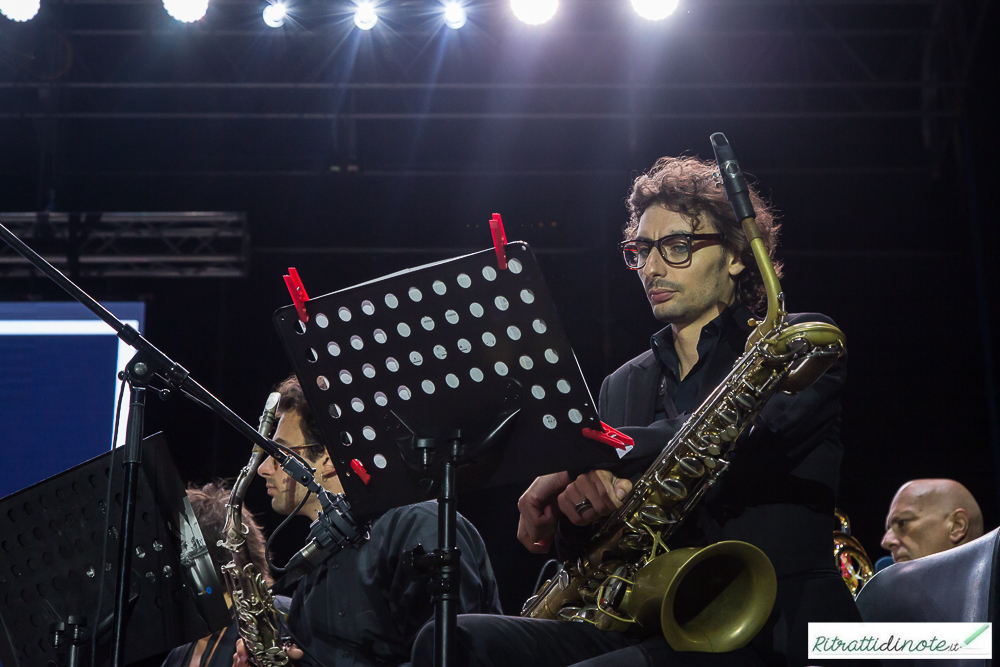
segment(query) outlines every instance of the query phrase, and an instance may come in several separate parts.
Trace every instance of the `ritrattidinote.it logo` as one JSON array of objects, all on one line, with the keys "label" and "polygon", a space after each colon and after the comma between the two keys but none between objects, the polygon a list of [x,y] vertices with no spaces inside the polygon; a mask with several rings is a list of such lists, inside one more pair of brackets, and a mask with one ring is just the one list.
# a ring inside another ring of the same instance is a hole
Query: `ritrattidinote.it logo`
[{"label": "ritrattidinote.it logo", "polygon": [[916,659],[992,659],[992,623],[809,623],[808,658],[813,659],[901,658]]}]

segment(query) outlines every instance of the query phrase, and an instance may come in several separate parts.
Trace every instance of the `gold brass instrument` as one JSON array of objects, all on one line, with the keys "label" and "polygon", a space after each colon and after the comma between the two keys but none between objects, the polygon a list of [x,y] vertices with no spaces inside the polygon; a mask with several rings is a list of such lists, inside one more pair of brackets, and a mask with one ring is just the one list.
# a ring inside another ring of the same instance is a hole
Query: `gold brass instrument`
[{"label": "gold brass instrument", "polygon": [[[249,462],[241,471],[234,485],[227,506],[227,520],[223,533],[226,538],[218,543],[232,552],[233,560],[221,568],[234,606],[239,632],[252,662],[256,667],[280,667],[287,664],[289,660],[281,641],[278,618],[271,592],[264,578],[250,558],[245,539],[247,531],[242,521],[243,498],[258,468],[268,456],[263,450],[255,445]],[[268,438],[273,428],[280,394],[273,391],[267,399],[264,411],[260,419],[258,432]]]},{"label": "gold brass instrument", "polygon": [[850,520],[840,509],[835,509],[835,516],[839,525],[839,530],[834,530],[834,556],[842,576],[852,595],[856,596],[861,589],[874,574],[873,564],[863,547],[857,539],[851,535]]},{"label": "gold brass instrument", "polygon": [[[770,614],[776,595],[776,578],[773,567],[762,551],[745,542],[723,541],[704,548],[670,549],[665,545],[708,490],[727,469],[739,436],[777,392],[796,393],[820,377],[845,350],[845,336],[835,326],[817,321],[788,325],[780,285],[746,197],[749,214],[740,220],[751,245],[766,288],[769,309],[763,322],[750,321],[755,328],[747,342],[745,352],[725,379],[683,425],[616,510],[601,523],[577,560],[563,563],[556,575],[525,603],[521,616],[589,622],[605,630],[625,631],[631,628],[650,635],[658,627],[672,648],[681,651],[726,652],[745,646],[760,631]],[[725,163],[717,148],[721,171],[739,169],[734,158]],[[727,183],[727,197],[735,201]]]}]

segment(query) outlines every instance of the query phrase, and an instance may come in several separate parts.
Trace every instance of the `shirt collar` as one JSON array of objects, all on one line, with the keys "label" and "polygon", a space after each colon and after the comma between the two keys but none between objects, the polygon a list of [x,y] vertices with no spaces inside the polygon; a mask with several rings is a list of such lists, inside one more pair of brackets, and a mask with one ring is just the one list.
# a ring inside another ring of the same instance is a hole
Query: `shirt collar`
[{"label": "shirt collar", "polygon": [[[704,352],[714,347],[715,343],[722,337],[739,336],[744,342],[750,331],[749,319],[753,316],[748,308],[737,300],[714,319],[703,327],[700,333],[698,347],[700,362],[707,356]],[[662,369],[669,370],[675,377],[679,377],[679,360],[675,349],[672,328],[668,326],[653,334],[650,344],[653,354]]]}]

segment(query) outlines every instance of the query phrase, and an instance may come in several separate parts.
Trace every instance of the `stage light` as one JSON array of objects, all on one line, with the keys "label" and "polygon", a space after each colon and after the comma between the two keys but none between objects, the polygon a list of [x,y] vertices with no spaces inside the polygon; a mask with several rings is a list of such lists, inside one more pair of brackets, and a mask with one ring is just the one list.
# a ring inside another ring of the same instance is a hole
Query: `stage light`
[{"label": "stage light", "polygon": [[536,25],[546,22],[554,16],[558,6],[558,0],[511,0],[511,7],[516,17],[527,24]]},{"label": "stage light", "polygon": [[0,13],[12,21],[19,22],[25,22],[30,20],[36,16],[40,7],[40,0],[0,0]]},{"label": "stage light", "polygon": [[653,21],[664,19],[675,11],[679,3],[679,0],[631,0],[634,9],[642,18]]},{"label": "stage light", "polygon": [[287,14],[287,8],[285,4],[280,1],[275,3],[269,3],[264,9],[262,15],[264,21],[266,25],[272,28],[279,28],[284,24]]},{"label": "stage light", "polygon": [[463,7],[457,2],[449,2],[445,4],[444,17],[445,24],[450,28],[455,29],[459,29],[465,25],[467,21],[467,14]]},{"label": "stage light", "polygon": [[363,30],[371,30],[376,24],[378,20],[374,5],[370,2],[363,2],[359,4],[354,16],[354,22],[357,27]]},{"label": "stage light", "polygon": [[207,11],[209,0],[163,0],[163,4],[164,8],[171,17],[180,22],[189,23],[197,21],[204,17]]}]

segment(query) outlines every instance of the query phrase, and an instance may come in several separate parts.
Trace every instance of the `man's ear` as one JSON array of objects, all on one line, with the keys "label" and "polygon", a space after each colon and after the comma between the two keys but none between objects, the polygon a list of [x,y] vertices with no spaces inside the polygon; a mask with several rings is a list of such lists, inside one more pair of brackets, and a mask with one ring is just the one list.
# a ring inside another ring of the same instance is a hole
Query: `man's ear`
[{"label": "man's ear", "polygon": [[329,454],[325,454],[317,467],[319,473],[325,481],[338,477],[338,474],[333,464]]},{"label": "man's ear", "polygon": [[953,545],[958,545],[967,537],[970,526],[970,520],[968,512],[960,507],[952,512],[948,519],[949,531],[948,536]]},{"label": "man's ear", "polygon": [[726,250],[728,265],[728,272],[734,279],[746,269],[746,267],[739,256],[735,255],[728,250]]}]

